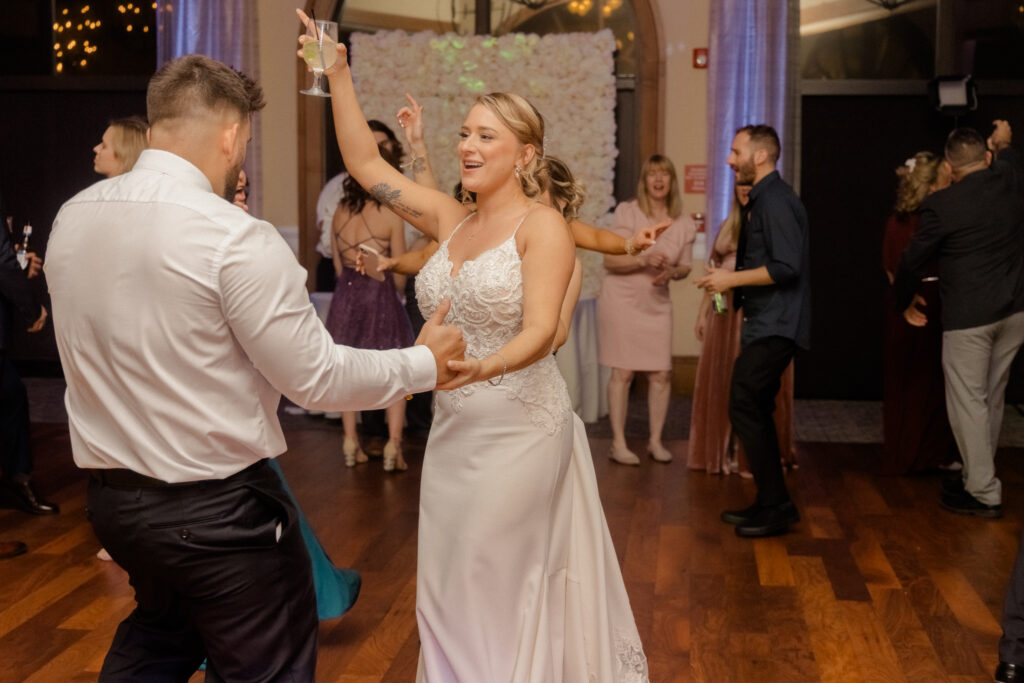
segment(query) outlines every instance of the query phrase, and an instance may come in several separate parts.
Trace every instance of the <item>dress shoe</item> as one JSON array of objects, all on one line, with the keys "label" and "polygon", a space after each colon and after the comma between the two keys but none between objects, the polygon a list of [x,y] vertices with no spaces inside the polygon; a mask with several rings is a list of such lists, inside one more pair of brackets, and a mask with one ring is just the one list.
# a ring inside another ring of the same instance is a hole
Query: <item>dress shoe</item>
[{"label": "dress shoe", "polygon": [[735,532],[737,536],[751,538],[779,535],[788,532],[790,525],[799,521],[799,513],[791,501],[787,501],[781,504],[773,506],[763,506],[745,521],[735,526]]},{"label": "dress shoe", "polygon": [[984,504],[965,491],[958,492],[943,492],[940,499],[941,505],[944,509],[960,514],[977,516],[987,518],[997,518],[1002,517],[1002,508],[1000,504],[992,505]]},{"label": "dress shoe", "polygon": [[6,542],[0,542],[0,559],[5,559],[15,557],[23,554],[27,552],[27,547],[25,543],[18,541],[10,541]]},{"label": "dress shoe", "polygon": [[941,489],[943,493],[949,493],[958,494],[964,492],[964,482],[962,476],[958,475],[956,476],[943,478],[941,482]]},{"label": "dress shoe", "polygon": [[634,466],[638,466],[640,461],[636,454],[625,447],[618,447],[613,443],[608,454],[610,459],[620,464]]},{"label": "dress shoe", "polygon": [[31,482],[27,477],[18,479],[5,479],[0,482],[0,507],[12,508],[38,515],[50,515],[59,513],[59,507],[55,504],[47,501],[37,494]]},{"label": "dress shoe", "polygon": [[762,508],[755,502],[752,506],[742,509],[726,510],[721,513],[720,517],[723,522],[735,525],[742,524],[758,515]]},{"label": "dress shoe", "polygon": [[1019,683],[1024,681],[1024,665],[1000,662],[995,672],[994,677],[995,683]]},{"label": "dress shoe", "polygon": [[663,444],[659,443],[649,442],[647,448],[648,453],[652,459],[657,462],[666,463],[671,462],[673,458],[673,454]]}]

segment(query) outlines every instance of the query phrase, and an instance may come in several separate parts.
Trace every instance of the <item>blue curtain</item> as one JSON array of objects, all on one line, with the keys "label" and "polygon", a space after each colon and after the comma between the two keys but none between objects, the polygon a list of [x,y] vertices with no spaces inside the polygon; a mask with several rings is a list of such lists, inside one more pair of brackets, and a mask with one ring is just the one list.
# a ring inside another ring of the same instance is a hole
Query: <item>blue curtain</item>
[{"label": "blue curtain", "polygon": [[[257,4],[254,0],[161,0],[157,9],[157,68],[168,61],[187,54],[202,54],[224,62],[259,82],[259,62]],[[253,121],[245,168],[249,178],[251,194],[248,204],[252,215],[262,216],[262,170],[260,146],[260,118],[257,114]]]},{"label": "blue curtain", "polygon": [[[728,215],[734,182],[732,170],[725,164],[736,128],[750,124],[766,123],[773,126],[781,137],[785,134],[787,87],[787,50],[788,0],[712,0],[710,10],[710,30],[708,92],[708,120],[711,124],[708,137],[708,167],[707,226],[709,254],[720,223]],[[781,158],[779,166],[780,173],[787,159]]]}]

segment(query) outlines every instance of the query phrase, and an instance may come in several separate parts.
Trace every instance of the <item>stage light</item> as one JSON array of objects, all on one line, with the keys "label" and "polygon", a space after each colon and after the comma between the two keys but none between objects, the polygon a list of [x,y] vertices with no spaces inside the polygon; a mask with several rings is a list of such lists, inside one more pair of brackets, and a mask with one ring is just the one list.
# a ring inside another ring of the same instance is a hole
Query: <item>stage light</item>
[{"label": "stage light", "polygon": [[929,99],[936,110],[947,115],[961,115],[967,112],[977,109],[977,91],[972,76],[968,75],[939,76],[928,83]]}]

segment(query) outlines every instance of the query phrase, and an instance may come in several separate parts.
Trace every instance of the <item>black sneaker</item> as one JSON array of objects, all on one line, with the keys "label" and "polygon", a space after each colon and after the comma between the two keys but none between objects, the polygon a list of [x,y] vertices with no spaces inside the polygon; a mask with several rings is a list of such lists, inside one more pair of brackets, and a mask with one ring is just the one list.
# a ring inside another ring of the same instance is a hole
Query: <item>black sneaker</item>
[{"label": "black sneaker", "polygon": [[742,523],[736,525],[735,532],[737,536],[754,538],[778,535],[788,532],[790,525],[799,521],[799,513],[791,501],[787,501],[779,505],[763,507],[754,515]]},{"label": "black sneaker", "polygon": [[965,491],[960,492],[943,492],[940,501],[943,508],[955,513],[990,518],[998,518],[1002,516],[1002,505],[988,505],[981,502]]}]

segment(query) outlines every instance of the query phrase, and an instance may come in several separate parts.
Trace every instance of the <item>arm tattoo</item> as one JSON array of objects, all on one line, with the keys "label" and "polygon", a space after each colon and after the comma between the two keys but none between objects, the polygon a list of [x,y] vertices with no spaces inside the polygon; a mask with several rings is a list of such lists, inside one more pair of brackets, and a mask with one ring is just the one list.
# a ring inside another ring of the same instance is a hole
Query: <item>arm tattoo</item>
[{"label": "arm tattoo", "polygon": [[423,173],[426,169],[426,157],[417,157],[413,160],[412,169],[414,174]]},{"label": "arm tattoo", "polygon": [[392,188],[388,183],[377,183],[370,188],[370,194],[381,204],[394,211],[403,213],[411,217],[416,218],[421,216],[422,212],[413,208],[401,201],[401,190]]}]

